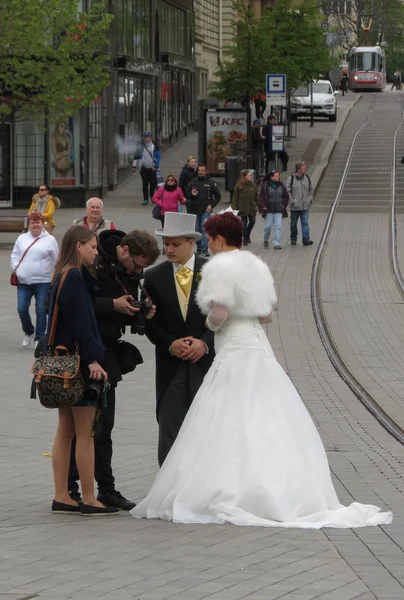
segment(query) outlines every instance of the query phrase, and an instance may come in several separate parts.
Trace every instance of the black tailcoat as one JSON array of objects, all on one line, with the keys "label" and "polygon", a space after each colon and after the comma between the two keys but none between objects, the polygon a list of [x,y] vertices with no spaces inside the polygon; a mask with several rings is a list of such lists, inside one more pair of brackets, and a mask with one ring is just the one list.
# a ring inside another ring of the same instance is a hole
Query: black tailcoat
[{"label": "black tailcoat", "polygon": [[[145,275],[144,286],[156,307],[156,314],[154,318],[146,321],[147,327],[146,331],[148,339],[156,346],[156,392],[157,408],[162,397],[169,386],[177,370],[179,364],[187,364],[190,388],[197,389],[201,384],[214,359],[214,334],[206,328],[205,323],[206,318],[201,312],[195,299],[200,271],[206,260],[196,255],[193,278],[186,321],[183,319],[177,293],[173,265],[167,261],[147,270]],[[193,364],[189,361],[183,361],[169,353],[169,347],[175,340],[187,336],[192,336],[202,340],[208,345],[209,353]]]}]

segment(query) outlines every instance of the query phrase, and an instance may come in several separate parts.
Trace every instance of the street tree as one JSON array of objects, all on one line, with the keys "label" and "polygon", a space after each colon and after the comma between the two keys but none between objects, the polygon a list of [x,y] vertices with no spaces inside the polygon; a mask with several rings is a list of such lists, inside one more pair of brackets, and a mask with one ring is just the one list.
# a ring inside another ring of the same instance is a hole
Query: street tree
[{"label": "street tree", "polygon": [[251,8],[243,3],[236,2],[234,6],[236,10],[236,18],[233,24],[234,36],[233,45],[226,50],[224,60],[216,72],[217,81],[213,85],[211,93],[219,98],[235,101],[262,93],[265,87],[265,73],[285,73],[287,77],[288,87],[292,88],[317,77],[329,68],[329,54],[325,46],[320,24],[320,13],[316,4],[311,0],[304,0],[298,4],[291,0],[279,0],[274,6],[265,10],[262,17],[257,18]]},{"label": "street tree", "polygon": [[102,0],[93,0],[87,12],[79,12],[79,0],[0,0],[0,121],[33,119],[42,124],[45,117],[54,121],[74,115],[82,108],[93,102],[109,82],[109,56],[107,52],[108,41],[106,36],[112,17],[106,11],[106,2]]}]

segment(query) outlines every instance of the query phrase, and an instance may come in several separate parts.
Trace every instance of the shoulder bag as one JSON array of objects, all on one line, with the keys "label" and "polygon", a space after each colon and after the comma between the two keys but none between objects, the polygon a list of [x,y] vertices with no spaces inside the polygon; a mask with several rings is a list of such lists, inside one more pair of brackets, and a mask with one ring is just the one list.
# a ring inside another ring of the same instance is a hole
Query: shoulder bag
[{"label": "shoulder bag", "polygon": [[[31,371],[34,376],[33,386],[37,389],[40,402],[45,408],[58,408],[64,406],[72,406],[82,397],[84,385],[83,379],[80,369],[80,357],[77,350],[74,354],[70,354],[68,350],[65,346],[57,346],[53,348],[59,310],[58,299],[69,269],[67,269],[62,276],[58,288],[55,300],[48,342],[48,348],[46,354],[37,358],[34,362]],[[33,392],[30,396],[36,398]]]},{"label": "shoulder bag", "polygon": [[26,255],[29,250],[39,239],[39,237],[37,237],[28,247],[23,254],[20,260],[15,269],[11,274],[10,279],[10,284],[13,286],[18,286],[18,278],[16,272]]},{"label": "shoulder bag", "polygon": [[[161,208],[160,206],[156,204],[153,209],[152,212],[152,216],[154,219],[161,220],[162,215],[161,214]],[[164,192],[163,190],[161,197],[161,201],[163,201],[163,198]]]}]

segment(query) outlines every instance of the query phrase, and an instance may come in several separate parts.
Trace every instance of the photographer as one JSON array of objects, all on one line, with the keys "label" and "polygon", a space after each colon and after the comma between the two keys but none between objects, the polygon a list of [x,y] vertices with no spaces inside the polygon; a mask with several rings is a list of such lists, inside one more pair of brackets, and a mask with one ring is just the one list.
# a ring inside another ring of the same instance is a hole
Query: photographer
[{"label": "photographer", "polygon": [[[98,254],[95,272],[98,288],[95,300],[95,310],[99,331],[106,350],[103,365],[108,374],[110,386],[106,396],[106,406],[102,407],[101,418],[95,439],[95,477],[99,490],[98,500],[109,506],[130,511],[135,505],[115,489],[115,482],[112,470],[112,442],[111,435],[114,424],[115,412],[115,389],[124,374],[134,370],[137,364],[142,363],[142,358],[136,347],[121,339],[126,327],[130,327],[132,333],[144,334],[145,325],[144,320],[153,318],[155,310],[150,304],[138,302],[140,281],[144,269],[155,262],[160,253],[158,249],[157,241],[147,232],[135,230],[127,234],[117,231],[102,231],[98,238]],[[73,449],[69,474],[69,491],[71,498],[80,502],[81,498],[78,489],[78,474],[74,459]],[[97,400],[100,407],[103,403],[101,397]],[[98,396],[103,396],[101,388]]]}]

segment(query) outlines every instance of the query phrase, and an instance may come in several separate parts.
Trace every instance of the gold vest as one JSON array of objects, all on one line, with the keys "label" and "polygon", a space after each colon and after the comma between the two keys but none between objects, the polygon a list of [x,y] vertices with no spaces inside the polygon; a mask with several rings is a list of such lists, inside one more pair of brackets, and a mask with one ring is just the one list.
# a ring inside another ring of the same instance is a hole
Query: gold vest
[{"label": "gold vest", "polygon": [[181,311],[184,321],[186,321],[189,303],[189,298],[186,298],[186,297],[183,291],[178,283],[174,275],[174,278],[176,287],[177,295]]}]

